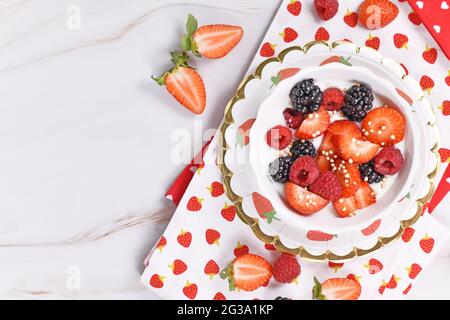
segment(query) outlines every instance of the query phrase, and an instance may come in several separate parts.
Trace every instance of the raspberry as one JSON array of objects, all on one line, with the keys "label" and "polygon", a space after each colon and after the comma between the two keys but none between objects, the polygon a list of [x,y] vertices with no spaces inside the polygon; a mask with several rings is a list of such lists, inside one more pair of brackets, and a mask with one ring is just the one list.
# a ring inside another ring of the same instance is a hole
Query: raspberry
[{"label": "raspberry", "polygon": [[325,110],[330,111],[339,111],[344,104],[345,101],[343,91],[337,88],[330,88],[326,90],[325,90],[323,94],[322,106],[324,106]]},{"label": "raspberry", "polygon": [[342,197],[342,186],[335,174],[329,171],[321,173],[318,178],[313,182],[309,188],[309,192],[310,191],[330,201],[334,201]]},{"label": "raspberry", "polygon": [[275,126],[267,132],[266,137],[267,144],[271,147],[277,149],[281,150],[287,147],[290,143],[292,139],[292,133],[290,129],[286,127],[282,126]]},{"label": "raspberry", "polygon": [[304,116],[299,111],[289,108],[288,108],[283,111],[283,115],[287,126],[292,129],[298,129],[303,121],[304,120]]},{"label": "raspberry", "polygon": [[381,174],[388,175],[393,175],[400,171],[403,165],[404,160],[402,155],[400,151],[394,147],[387,147],[389,148],[384,148],[378,153],[374,159],[374,164],[375,170]]},{"label": "raspberry", "polygon": [[314,2],[317,13],[320,18],[325,21],[330,19],[335,16],[338,10],[339,6],[339,4],[337,0],[315,0]]},{"label": "raspberry", "polygon": [[303,187],[307,187],[316,180],[319,175],[319,169],[315,159],[309,156],[301,156],[292,164],[289,176],[289,180],[293,183]]},{"label": "raspberry", "polygon": [[273,271],[272,269],[274,279],[278,282],[283,283],[290,283],[296,278],[300,275],[301,271],[300,265],[295,257],[291,255],[283,253],[275,262],[273,266]]}]

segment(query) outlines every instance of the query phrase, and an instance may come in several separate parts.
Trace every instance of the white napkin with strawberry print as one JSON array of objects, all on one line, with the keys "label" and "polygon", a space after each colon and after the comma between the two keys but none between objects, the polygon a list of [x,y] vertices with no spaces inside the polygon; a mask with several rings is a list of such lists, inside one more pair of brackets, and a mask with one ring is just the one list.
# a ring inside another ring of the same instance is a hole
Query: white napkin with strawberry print
[{"label": "white napkin with strawberry print", "polygon": [[[262,256],[272,264],[280,254],[256,238],[246,225],[241,222],[223,192],[220,172],[215,164],[216,144],[214,139],[204,158],[205,165],[193,179],[185,193],[168,227],[149,255],[146,268],[141,278],[141,283],[165,299],[274,299],[279,296],[294,299],[311,299],[315,278],[322,282],[330,278],[353,278],[360,282],[362,289],[360,299],[398,299],[406,296],[414,287],[414,281],[422,275],[427,266],[448,239],[449,229],[440,221],[449,223],[450,201],[445,197],[431,214],[427,212],[412,228],[408,228],[402,238],[371,255],[343,263],[316,263],[299,259],[302,274],[291,284],[280,284],[272,279],[267,286],[251,292],[229,290],[228,281],[220,278],[219,274],[236,256],[249,252]],[[311,1],[284,0],[251,66],[250,71],[268,56],[274,55],[288,46],[305,43],[312,39],[335,40],[346,38],[355,43],[362,43],[377,48],[383,55],[401,61],[412,75],[421,81],[425,91],[430,93],[427,97],[436,111],[443,144],[442,153],[449,149],[450,127],[448,122],[449,86],[450,81],[446,80],[449,63],[426,30],[417,20],[409,5],[404,1],[394,1],[401,11],[395,21],[383,29],[369,31],[355,24],[355,16],[360,0],[340,1],[339,11],[334,18],[326,22],[319,21],[314,15]],[[445,166],[437,178],[441,179]]]}]

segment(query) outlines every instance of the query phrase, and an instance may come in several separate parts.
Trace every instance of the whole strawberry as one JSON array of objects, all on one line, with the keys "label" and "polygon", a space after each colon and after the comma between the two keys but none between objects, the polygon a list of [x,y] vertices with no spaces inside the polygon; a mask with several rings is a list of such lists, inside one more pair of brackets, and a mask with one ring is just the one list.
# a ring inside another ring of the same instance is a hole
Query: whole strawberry
[{"label": "whole strawberry", "polygon": [[397,16],[399,12],[398,8],[395,4],[390,1],[386,0],[364,0],[361,4],[358,10],[358,15],[360,23],[365,27],[370,30],[383,28],[392,22]]},{"label": "whole strawberry", "polygon": [[323,20],[328,20],[334,17],[336,14],[338,10],[339,6],[339,4],[337,0],[315,0],[314,3],[316,10],[318,16]]},{"label": "whole strawberry", "polygon": [[275,262],[273,266],[273,271],[272,269],[274,279],[278,282],[283,283],[290,283],[298,277],[301,273],[301,269],[300,265],[295,257],[291,255],[283,253]]}]

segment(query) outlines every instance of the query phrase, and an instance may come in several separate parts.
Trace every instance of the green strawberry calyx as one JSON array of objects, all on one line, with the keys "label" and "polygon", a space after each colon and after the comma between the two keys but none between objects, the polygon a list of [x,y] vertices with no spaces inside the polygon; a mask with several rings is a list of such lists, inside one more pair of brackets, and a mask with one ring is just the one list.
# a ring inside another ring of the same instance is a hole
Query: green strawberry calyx
[{"label": "green strawberry calyx", "polygon": [[235,291],[235,284],[233,270],[233,262],[231,262],[227,267],[220,272],[220,274],[219,274],[221,279],[228,279],[229,286],[229,290],[231,291]]},{"label": "green strawberry calyx", "polygon": [[181,47],[184,51],[189,52],[191,51],[193,54],[199,57],[201,56],[199,52],[198,53],[198,48],[195,42],[193,37],[198,28],[198,22],[196,18],[191,14],[189,14],[188,17],[186,24],[186,34],[182,35],[180,41]]},{"label": "green strawberry calyx", "polygon": [[322,293],[322,286],[321,284],[315,276],[314,278],[314,282],[315,284],[312,290],[313,298],[313,299],[318,300],[326,300],[325,294],[324,296]]},{"label": "green strawberry calyx", "polygon": [[168,71],[167,71],[160,76],[156,77],[152,75],[151,77],[157,84],[161,86],[165,85],[165,81],[167,76],[176,70],[180,67],[186,67],[190,68],[189,64],[188,66],[189,57],[187,53],[183,51],[174,51],[170,53],[171,55],[171,61],[174,65],[174,67]]}]

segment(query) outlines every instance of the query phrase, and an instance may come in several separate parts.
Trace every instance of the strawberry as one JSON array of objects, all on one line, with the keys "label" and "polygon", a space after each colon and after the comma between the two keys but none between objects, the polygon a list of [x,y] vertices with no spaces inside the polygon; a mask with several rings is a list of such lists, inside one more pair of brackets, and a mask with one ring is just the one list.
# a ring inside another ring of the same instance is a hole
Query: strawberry
[{"label": "strawberry", "polygon": [[186,25],[186,29],[187,33],[181,37],[181,46],[183,50],[187,52],[192,51],[197,56],[203,56],[212,59],[218,59],[223,57],[233,50],[234,47],[239,43],[243,36],[243,29],[238,26],[225,25],[221,24],[213,25],[206,25],[198,28],[198,21],[191,15],[189,15]]},{"label": "strawberry", "polygon": [[441,111],[443,112],[441,113],[445,116],[446,116],[450,115],[450,101],[446,100],[444,101],[443,101],[442,105],[437,108]]},{"label": "strawberry", "polygon": [[206,104],[206,93],[203,80],[197,72],[187,64],[189,58],[185,52],[180,52],[176,51],[171,53],[172,57],[172,61],[176,66],[159,77],[151,77],[161,86],[165,85],[167,90],[177,101],[195,114],[199,114],[204,111]]},{"label": "strawberry", "polygon": [[394,39],[394,43],[395,47],[400,49],[403,48],[408,48],[408,38],[406,35],[399,33],[395,33],[393,39]]},{"label": "strawberry", "polygon": [[215,261],[213,260],[209,260],[206,264],[204,268],[204,273],[210,277],[210,279],[214,279],[212,278],[219,273],[219,267]]},{"label": "strawberry", "polygon": [[348,198],[342,198],[337,200],[333,202],[333,205],[339,217],[345,218],[354,215],[357,209],[355,197],[350,197]]},{"label": "strawberry", "polygon": [[335,273],[341,268],[343,267],[344,263],[337,263],[330,261],[329,260],[328,265],[331,269],[332,268]]},{"label": "strawberry", "polygon": [[192,300],[195,299],[196,296],[198,291],[198,286],[195,284],[188,281],[187,281],[182,291],[186,297]]},{"label": "strawberry", "polygon": [[221,236],[221,235],[217,230],[211,229],[207,229],[205,233],[205,236],[207,243],[211,245],[215,244],[219,245],[219,240]]},{"label": "strawberry", "polygon": [[423,91],[425,91],[429,94],[431,93],[431,89],[433,88],[435,84],[433,80],[428,76],[425,75],[421,77],[420,81],[420,85]]},{"label": "strawberry", "polygon": [[383,264],[378,260],[374,258],[371,258],[368,263],[364,265],[365,268],[369,268],[368,269],[369,274],[375,274],[383,270]]},{"label": "strawberry", "polygon": [[363,140],[363,135],[358,125],[351,121],[347,120],[337,120],[330,124],[325,133],[319,150],[319,154],[322,154],[322,151],[328,151],[333,150],[334,152],[334,147],[331,138],[335,135],[347,135],[359,139]]},{"label": "strawberry", "polygon": [[300,68],[285,68],[287,69],[280,70],[277,74],[277,75],[271,78],[271,80],[274,86],[278,85],[280,82],[297,74],[300,70]]},{"label": "strawberry", "polygon": [[406,268],[407,271],[409,276],[411,279],[415,279],[420,272],[421,272],[422,268],[419,264],[415,263],[412,264],[412,265]]},{"label": "strawberry", "polygon": [[370,225],[366,228],[362,230],[361,231],[364,236],[369,236],[373,234],[379,227],[381,223],[381,219],[377,219]]},{"label": "strawberry", "polygon": [[330,38],[329,32],[324,28],[323,27],[319,27],[315,34],[315,40],[318,41],[328,41]]},{"label": "strawberry", "polygon": [[234,206],[233,205],[229,205],[225,203],[225,205],[221,211],[221,214],[224,219],[230,222],[233,221],[236,215],[236,210]]},{"label": "strawberry", "polygon": [[409,75],[409,71],[407,67],[402,63],[399,63],[402,68],[404,69],[405,73],[405,75]]},{"label": "strawberry", "polygon": [[420,17],[413,11],[408,14],[408,17],[411,22],[416,25],[420,25],[422,23]]},{"label": "strawberry", "polygon": [[347,136],[341,135],[336,135],[332,137],[333,146],[334,144],[336,151],[337,155],[350,163],[356,162],[357,163],[365,163],[373,159],[378,151],[380,147],[376,144]]},{"label": "strawberry", "polygon": [[275,53],[275,49],[276,45],[268,42],[266,42],[266,44],[265,42],[261,48],[260,53],[260,55],[263,57],[272,57]]},{"label": "strawberry", "polygon": [[331,164],[332,169],[336,175],[342,187],[342,193],[341,198],[347,198],[353,196],[357,191],[362,181],[359,169],[357,165],[344,162],[342,163],[335,162]]},{"label": "strawberry", "polygon": [[326,65],[332,63],[340,63],[348,66],[352,66],[351,65],[350,61],[351,57],[346,58],[342,56],[332,56],[328,58],[321,62],[320,66]]},{"label": "strawberry", "polygon": [[419,244],[421,248],[424,252],[428,254],[429,253],[433,250],[434,244],[435,243],[434,239],[430,237],[427,235],[426,234],[424,238],[420,240]]},{"label": "strawberry", "polygon": [[433,64],[436,62],[437,58],[437,51],[435,48],[431,48],[428,46],[426,46],[425,50],[422,55],[423,59],[428,62],[428,63]]},{"label": "strawberry", "polygon": [[242,245],[238,240],[237,246],[235,248],[233,252],[236,258],[237,257],[238,257],[249,253],[249,249],[247,245]]},{"label": "strawberry", "polygon": [[383,284],[379,287],[378,292],[379,290],[380,295],[384,295],[383,294],[386,288],[386,285],[384,281],[383,280]]},{"label": "strawberry", "polygon": [[213,300],[226,300],[226,297],[220,292],[218,292],[214,295]]},{"label": "strawberry", "polygon": [[297,16],[301,13],[302,5],[300,1],[296,0],[291,0],[287,7],[288,13],[289,11],[292,15]]},{"label": "strawberry", "polygon": [[411,289],[412,288],[412,284],[409,284],[405,289],[403,292],[404,295],[407,295]]},{"label": "strawberry", "polygon": [[406,227],[408,228],[405,228],[403,233],[402,236],[402,240],[405,242],[409,242],[413,236],[416,230],[410,227]]},{"label": "strawberry", "polygon": [[316,157],[316,161],[320,172],[322,173],[331,170],[331,167],[330,158],[324,155],[319,155]]},{"label": "strawberry", "polygon": [[183,273],[187,270],[187,266],[183,261],[179,259],[175,259],[172,264],[169,265],[169,268],[172,269],[173,274],[175,275],[179,275]]},{"label": "strawberry", "polygon": [[249,144],[250,140],[249,136],[250,132],[250,130],[256,120],[255,118],[252,118],[247,120],[239,127],[237,131],[236,138],[237,142],[241,148],[242,148]]},{"label": "strawberry", "polygon": [[368,29],[377,29],[382,28],[391,23],[397,16],[399,12],[398,8],[395,4],[390,1],[386,0],[365,0],[360,4],[358,11],[359,21],[362,25]]},{"label": "strawberry", "polygon": [[407,94],[405,92],[398,88],[396,88],[397,93],[411,106],[412,106],[414,102],[412,98]]},{"label": "strawberry", "polygon": [[361,278],[361,276],[359,276],[355,275],[351,273],[349,274],[348,274],[346,278],[351,280],[355,280],[355,281],[359,282],[359,281]]},{"label": "strawberry", "polygon": [[181,233],[178,235],[177,240],[180,245],[186,248],[187,248],[190,246],[192,239],[192,234],[189,232],[182,230],[181,229]]},{"label": "strawberry", "polygon": [[333,239],[336,235],[332,235],[318,230],[311,230],[310,232],[309,230],[306,236],[307,238],[308,239],[312,241],[329,241]]},{"label": "strawberry", "polygon": [[162,235],[158,242],[156,246],[157,250],[158,249],[161,253],[163,249],[167,244],[167,241],[165,237],[163,236]]},{"label": "strawberry", "polygon": [[285,42],[289,43],[297,39],[298,35],[298,33],[293,29],[289,27],[286,27],[283,32],[279,34],[283,39]]},{"label": "strawberry", "polygon": [[313,298],[319,300],[358,300],[361,294],[361,286],[359,282],[355,280],[344,278],[333,278],[329,279],[322,283],[320,283],[315,277],[314,279],[315,284],[313,288]]},{"label": "strawberry", "polygon": [[187,210],[195,212],[195,211],[199,211],[202,209],[202,205],[203,199],[196,197],[191,197],[188,202],[187,205]]},{"label": "strawberry", "polygon": [[344,19],[344,22],[349,26],[353,28],[356,27],[358,20],[358,14],[355,12],[353,12],[348,9],[347,8],[347,12],[343,19]]},{"label": "strawberry", "polygon": [[150,279],[150,285],[155,288],[162,288],[164,285],[164,281],[165,277],[158,274],[153,274],[151,278]]},{"label": "strawberry", "polygon": [[227,268],[221,271],[220,276],[223,279],[228,279],[229,285],[229,290],[233,291],[237,288],[246,291],[253,291],[259,288],[259,287],[267,285],[272,275],[272,267],[268,261],[261,257],[253,254],[246,254],[237,258],[227,266]]},{"label": "strawberry", "polygon": [[445,81],[448,87],[449,85],[450,87],[450,71],[449,69],[448,74],[445,79]]},{"label": "strawberry", "polygon": [[223,183],[217,182],[213,182],[207,189],[210,193],[212,197],[217,197],[221,196],[224,192],[224,188],[222,184]]},{"label": "strawberry", "polygon": [[380,46],[380,42],[381,43],[379,38],[375,36],[373,36],[369,34],[369,35],[365,43],[366,46],[376,50],[378,50]]},{"label": "strawberry", "polygon": [[252,196],[253,203],[258,214],[262,219],[266,219],[269,224],[275,219],[275,220],[279,220],[276,216],[276,212],[273,207],[270,201],[259,193],[255,192]]},{"label": "strawberry", "polygon": [[297,185],[290,182],[285,183],[285,198],[289,205],[299,213],[306,216],[314,214],[322,209],[328,204],[328,200],[325,199]]},{"label": "strawberry", "polygon": [[445,148],[441,148],[438,150],[441,160],[442,163],[449,162],[450,162],[450,150]]},{"label": "strawberry", "polygon": [[356,205],[358,209],[362,209],[367,207],[375,203],[376,201],[376,197],[375,193],[368,183],[364,181],[360,184],[360,185],[354,197],[355,197]]},{"label": "strawberry", "polygon": [[264,246],[266,250],[272,251],[276,251],[276,249],[274,245],[273,244],[269,244],[267,242]]},{"label": "strawberry", "polygon": [[396,288],[398,283],[400,279],[401,278],[399,278],[394,275],[392,275],[388,283],[385,284],[386,288],[390,289],[394,289]]},{"label": "strawberry", "polygon": [[327,111],[320,109],[319,111],[309,114],[304,120],[298,129],[296,134],[299,139],[309,140],[310,139],[316,138],[322,135],[328,127],[330,123],[330,117]]},{"label": "strawberry", "polygon": [[370,111],[362,123],[362,130],[367,139],[371,142],[379,145],[385,147],[391,146],[403,140],[405,135],[406,121],[404,116],[398,111],[389,107],[379,107]]}]

